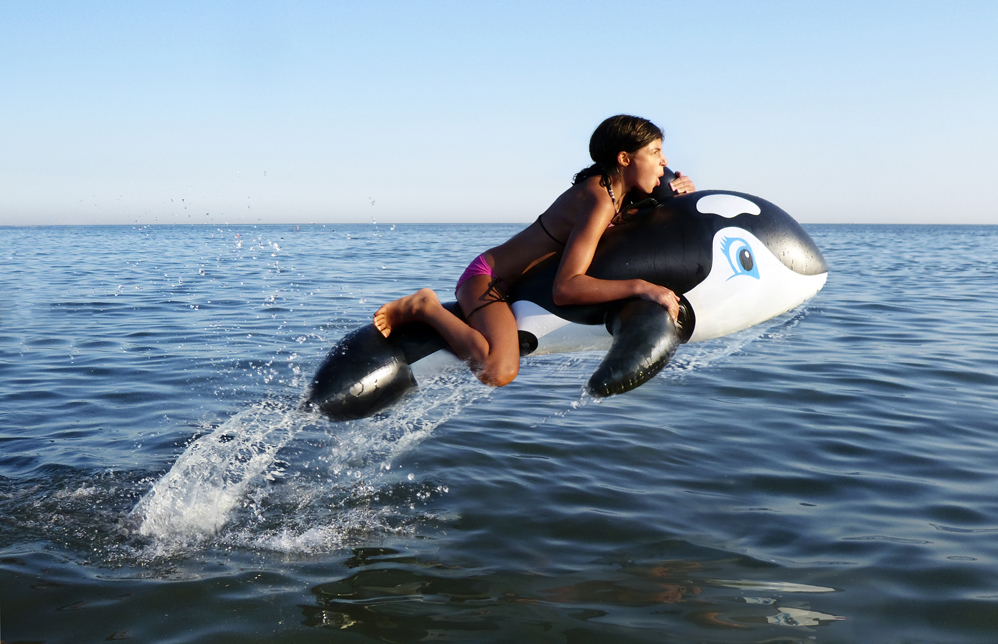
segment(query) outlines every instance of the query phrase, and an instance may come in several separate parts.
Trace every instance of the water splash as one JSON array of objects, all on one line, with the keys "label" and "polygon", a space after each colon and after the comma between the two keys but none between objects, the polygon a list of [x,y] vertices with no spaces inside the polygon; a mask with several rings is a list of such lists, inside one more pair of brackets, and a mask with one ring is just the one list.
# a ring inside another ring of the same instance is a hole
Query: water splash
[{"label": "water splash", "polygon": [[318,420],[311,430],[304,430],[279,458],[287,463],[281,477],[248,504],[255,517],[225,537],[226,542],[235,546],[289,553],[326,552],[367,538],[372,534],[411,535],[422,523],[439,518],[427,505],[430,498],[448,493],[447,485],[422,479],[403,465],[403,458],[444,424],[477,401],[490,395],[492,390],[479,383],[470,373],[449,373],[424,381],[418,390],[387,412],[370,418],[341,423]]},{"label": "water splash", "polygon": [[192,442],[171,468],[135,506],[131,515],[140,521],[138,531],[142,536],[171,537],[213,534],[223,527],[232,511],[245,495],[250,485],[272,465],[276,454],[297,432],[294,409],[283,409],[273,402],[261,402],[234,416],[212,432]]},{"label": "water splash", "polygon": [[384,414],[357,421],[333,423],[291,404],[271,401],[258,403],[230,418],[215,430],[193,441],[169,470],[135,506],[130,514],[139,535],[155,540],[147,555],[164,556],[179,548],[210,543],[286,552],[312,552],[341,547],[351,536],[378,531],[404,534],[429,517],[419,509],[432,495],[446,493],[446,486],[416,480],[412,472],[403,472],[398,461],[445,422],[491,391],[468,374],[450,373],[428,381],[410,397]]}]

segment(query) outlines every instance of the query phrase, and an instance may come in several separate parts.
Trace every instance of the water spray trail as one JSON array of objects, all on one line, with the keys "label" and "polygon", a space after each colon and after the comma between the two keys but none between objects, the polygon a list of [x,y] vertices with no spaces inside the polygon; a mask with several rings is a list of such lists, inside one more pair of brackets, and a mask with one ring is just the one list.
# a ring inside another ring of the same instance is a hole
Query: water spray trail
[{"label": "water spray trail", "polygon": [[213,534],[224,526],[231,512],[244,496],[249,486],[271,466],[278,451],[294,437],[300,425],[294,421],[299,412],[264,401],[236,415],[212,432],[193,441],[170,469],[138,503],[132,511],[132,516],[140,521],[139,534],[153,537],[175,537]]},{"label": "water spray trail", "polygon": [[141,535],[162,541],[158,547],[201,541],[226,529],[219,542],[251,547],[312,550],[341,543],[345,535],[365,525],[370,527],[400,525],[392,518],[411,511],[409,500],[369,504],[379,488],[397,477],[396,461],[430,436],[436,428],[491,391],[468,374],[450,374],[429,380],[404,402],[384,414],[358,421],[333,423],[290,405],[270,402],[259,403],[234,416],[212,432],[192,442],[173,466],[134,507],[131,513]]}]

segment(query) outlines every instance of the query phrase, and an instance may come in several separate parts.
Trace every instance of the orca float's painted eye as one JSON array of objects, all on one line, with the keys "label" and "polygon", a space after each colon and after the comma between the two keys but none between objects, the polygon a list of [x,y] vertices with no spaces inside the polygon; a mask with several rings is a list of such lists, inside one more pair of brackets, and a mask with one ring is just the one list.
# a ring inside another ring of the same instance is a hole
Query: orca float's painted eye
[{"label": "orca float's painted eye", "polygon": [[759,280],[759,274],[750,245],[744,239],[728,237],[723,239],[721,243],[721,249],[725,256],[732,270],[732,274],[728,279],[743,275],[751,276]]}]

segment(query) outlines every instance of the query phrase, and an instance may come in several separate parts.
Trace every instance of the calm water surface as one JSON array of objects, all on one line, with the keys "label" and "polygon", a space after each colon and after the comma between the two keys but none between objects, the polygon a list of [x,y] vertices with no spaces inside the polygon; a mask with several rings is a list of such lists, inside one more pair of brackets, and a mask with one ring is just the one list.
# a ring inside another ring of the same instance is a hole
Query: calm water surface
[{"label": "calm water surface", "polygon": [[601,356],[592,352],[527,358],[515,383],[493,392],[463,372],[442,376],[381,417],[338,425],[297,410],[311,375],[333,343],[389,299],[427,285],[448,298],[456,276],[480,249],[509,237],[519,226],[353,226],[0,228],[0,585],[0,637],[5,642],[391,642],[448,641],[608,642],[994,642],[998,636],[998,503],[996,499],[998,360],[998,227],[808,226],[832,269],[826,289],[798,310],[728,338],[683,347],[662,374],[633,392],[598,402],[582,393]]}]

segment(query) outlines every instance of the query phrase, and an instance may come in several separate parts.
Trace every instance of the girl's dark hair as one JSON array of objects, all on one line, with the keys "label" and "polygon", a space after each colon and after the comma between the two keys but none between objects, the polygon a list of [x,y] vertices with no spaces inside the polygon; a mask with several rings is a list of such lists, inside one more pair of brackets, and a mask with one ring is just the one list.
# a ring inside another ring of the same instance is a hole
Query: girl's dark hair
[{"label": "girl's dark hair", "polygon": [[617,115],[606,119],[597,127],[590,139],[589,151],[594,164],[577,173],[573,179],[573,185],[593,176],[601,176],[601,185],[609,185],[610,178],[618,174],[617,156],[621,150],[632,154],[655,140],[664,138],[661,129],[647,119],[628,115]]}]

